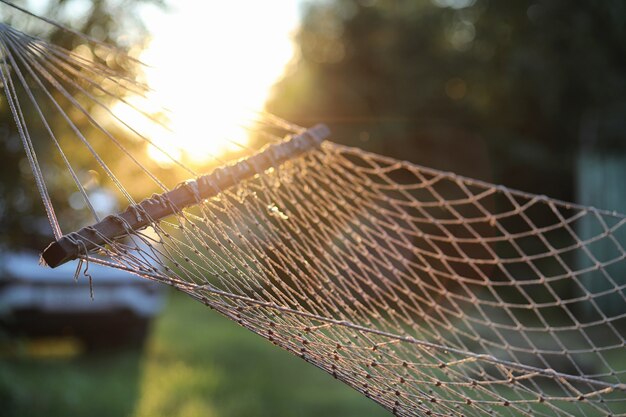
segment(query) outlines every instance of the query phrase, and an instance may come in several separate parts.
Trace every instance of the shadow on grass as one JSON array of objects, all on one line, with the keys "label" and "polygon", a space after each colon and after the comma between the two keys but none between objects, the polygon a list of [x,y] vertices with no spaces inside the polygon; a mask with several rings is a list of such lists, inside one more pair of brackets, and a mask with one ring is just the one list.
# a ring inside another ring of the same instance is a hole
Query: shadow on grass
[{"label": "shadow on grass", "polygon": [[19,353],[0,359],[0,394],[1,414],[8,417],[13,416],[121,416],[130,415],[134,408],[138,392],[139,368],[141,352],[137,350],[131,351],[120,351],[108,354],[86,355],[63,358],[41,358]]}]

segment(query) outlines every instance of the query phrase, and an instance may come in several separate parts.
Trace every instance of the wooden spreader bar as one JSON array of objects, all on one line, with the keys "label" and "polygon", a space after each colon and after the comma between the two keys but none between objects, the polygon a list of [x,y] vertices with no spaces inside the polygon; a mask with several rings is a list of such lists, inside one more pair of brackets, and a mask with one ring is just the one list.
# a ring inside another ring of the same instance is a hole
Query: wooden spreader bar
[{"label": "wooden spreader bar", "polygon": [[131,205],[121,213],[108,216],[99,222],[63,236],[48,246],[42,253],[42,257],[46,264],[53,268],[72,260],[113,240],[127,236],[130,232],[140,230],[157,221],[198,203],[207,198],[214,197],[222,191],[229,188],[270,168],[275,167],[309,150],[317,147],[331,134],[327,126],[319,124],[283,142],[269,145],[254,155],[227,166],[218,168],[208,174],[186,182],[167,192],[155,195],[135,205]]}]

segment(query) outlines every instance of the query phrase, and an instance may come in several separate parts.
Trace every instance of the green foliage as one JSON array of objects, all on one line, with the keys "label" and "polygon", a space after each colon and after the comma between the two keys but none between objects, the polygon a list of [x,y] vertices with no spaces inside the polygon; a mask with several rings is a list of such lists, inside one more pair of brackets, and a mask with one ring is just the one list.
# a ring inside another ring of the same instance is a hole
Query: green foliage
[{"label": "green foliage", "polygon": [[572,199],[574,158],[582,145],[605,150],[626,149],[626,120],[623,116],[626,103],[626,5],[618,0],[597,2],[564,0],[510,1],[502,2],[482,0],[335,0],[310,2],[304,14],[304,22],[296,37],[300,52],[283,81],[277,85],[267,109],[300,124],[327,121],[336,133],[334,139],[412,161],[566,199]]},{"label": "green foliage", "polygon": [[[0,231],[0,248],[7,246],[37,248],[42,249],[50,242],[52,233],[44,212],[40,197],[35,187],[35,182],[4,93],[0,87]],[[62,0],[50,0],[34,12],[121,49],[134,45],[141,45],[147,33],[142,28],[134,12],[137,6],[144,3],[162,4],[162,0],[148,0],[126,1],[102,0],[81,3]],[[63,163],[27,94],[21,86],[17,75],[14,70],[11,76],[15,84],[19,102],[55,207],[59,209],[58,215],[62,219],[79,222],[84,214],[68,209],[68,200],[76,188],[69,176]],[[138,64],[125,59],[119,59],[114,49],[108,49],[93,45],[86,47],[84,39],[2,4],[0,10],[3,22],[29,35],[37,36],[69,50],[74,50],[81,45],[91,51],[96,62],[132,77],[139,72]],[[44,113],[83,183],[91,179],[90,169],[94,168],[94,161],[88,157],[85,147],[80,144],[57,109],[29,76],[28,71],[22,68],[25,77],[29,79]],[[96,129],[60,93],[49,86],[54,97],[75,122],[85,136],[98,139]],[[93,104],[74,88],[65,85],[71,95],[86,107],[86,111],[93,111]],[[83,88],[91,94],[96,90],[95,86],[84,83]],[[111,97],[98,97],[105,103],[111,103]],[[24,2],[16,2],[21,6],[29,6]],[[7,58],[0,53],[0,59]]]}]

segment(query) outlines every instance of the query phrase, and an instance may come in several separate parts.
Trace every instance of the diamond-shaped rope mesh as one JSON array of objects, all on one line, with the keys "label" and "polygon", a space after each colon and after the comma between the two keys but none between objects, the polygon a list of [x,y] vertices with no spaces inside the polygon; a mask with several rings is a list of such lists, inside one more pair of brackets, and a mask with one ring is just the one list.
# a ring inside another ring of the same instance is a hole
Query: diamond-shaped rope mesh
[{"label": "diamond-shaped rope mesh", "polygon": [[515,191],[327,142],[323,147],[241,183],[157,225],[148,232],[135,232],[130,243],[109,242],[108,252],[117,263],[152,279],[169,283],[258,334],[340,379],[398,415],[468,416],[473,415],[588,416],[626,415],[626,360],[624,342],[626,336],[625,259],[626,217]]}]

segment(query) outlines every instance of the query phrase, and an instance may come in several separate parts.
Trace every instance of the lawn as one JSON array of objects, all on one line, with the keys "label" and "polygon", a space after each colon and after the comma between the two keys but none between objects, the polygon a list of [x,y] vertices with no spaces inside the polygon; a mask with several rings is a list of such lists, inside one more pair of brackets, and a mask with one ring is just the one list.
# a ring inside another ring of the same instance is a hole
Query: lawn
[{"label": "lawn", "polygon": [[181,294],[171,293],[165,310],[155,322],[144,351],[131,350],[108,353],[48,357],[34,356],[26,349],[0,357],[0,416],[129,416],[138,417],[179,416],[183,417],[204,416],[383,416],[390,415],[372,402],[318,369],[282,350]]}]

